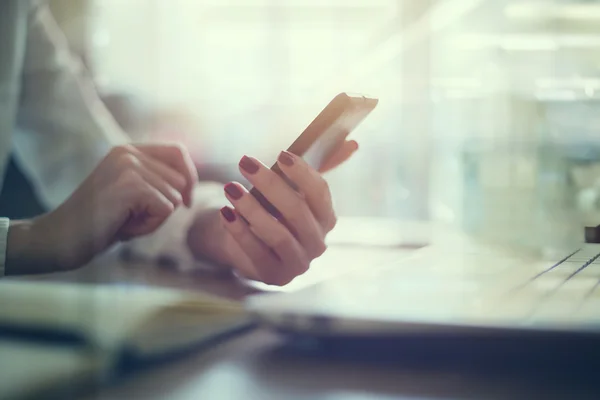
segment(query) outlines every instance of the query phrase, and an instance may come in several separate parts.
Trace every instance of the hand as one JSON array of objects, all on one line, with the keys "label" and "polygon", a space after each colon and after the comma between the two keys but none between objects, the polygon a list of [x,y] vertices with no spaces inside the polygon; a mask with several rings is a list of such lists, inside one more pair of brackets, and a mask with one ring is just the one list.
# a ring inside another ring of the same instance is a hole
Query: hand
[{"label": "hand", "polygon": [[[337,224],[328,185],[319,173],[306,164],[301,158],[286,152],[281,152],[277,163],[283,172],[298,188],[296,192],[277,174],[255,159],[244,156],[240,163],[240,171],[264,196],[277,210],[277,218],[272,215],[239,183],[232,182],[225,186],[225,195],[235,208],[225,207],[220,210],[220,215],[203,219],[192,226],[188,241],[193,252],[200,257],[207,255],[232,267],[244,277],[276,285],[285,285],[297,276],[307,271],[312,260],[320,256],[326,250],[325,236]],[[325,165],[323,171],[333,168],[348,159],[357,149],[357,142],[347,142]]]},{"label": "hand", "polygon": [[17,221],[10,226],[7,253],[7,272],[16,274],[40,272],[49,272],[48,269],[70,269],[80,266],[114,243],[154,232],[180,205],[191,206],[193,188],[197,180],[196,169],[187,151],[177,145],[127,145],[114,148],[67,201],[54,211],[30,221]]}]

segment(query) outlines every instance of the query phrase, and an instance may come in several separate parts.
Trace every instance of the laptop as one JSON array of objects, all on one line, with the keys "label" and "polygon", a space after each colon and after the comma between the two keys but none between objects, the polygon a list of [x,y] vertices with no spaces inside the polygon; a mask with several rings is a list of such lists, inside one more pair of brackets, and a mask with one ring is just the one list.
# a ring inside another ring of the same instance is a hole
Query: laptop
[{"label": "laptop", "polygon": [[272,293],[253,296],[247,301],[247,308],[261,325],[287,334],[318,339],[374,339],[381,340],[411,338],[530,338],[529,344],[545,343],[544,352],[550,347],[541,338],[589,345],[589,339],[598,347],[600,336],[600,244],[585,243],[549,257],[533,257],[514,251],[486,246],[470,241],[459,240],[430,246],[398,258],[380,258],[378,264],[363,260],[363,265],[348,272],[290,293]]}]

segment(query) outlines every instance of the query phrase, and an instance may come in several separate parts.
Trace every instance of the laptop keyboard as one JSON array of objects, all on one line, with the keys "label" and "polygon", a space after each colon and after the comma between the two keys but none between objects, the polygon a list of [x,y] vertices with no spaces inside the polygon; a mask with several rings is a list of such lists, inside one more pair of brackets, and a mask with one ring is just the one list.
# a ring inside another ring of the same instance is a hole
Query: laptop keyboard
[{"label": "laptop keyboard", "polygon": [[600,322],[600,244],[586,244],[564,258],[550,261],[528,260],[495,254],[471,254],[431,251],[383,267],[365,270],[334,283],[328,282],[326,286],[329,297],[336,303],[351,306],[356,310],[365,309],[372,316],[397,318],[401,316],[423,320],[431,318],[438,320],[520,324],[525,325],[558,325],[570,324],[599,326]]},{"label": "laptop keyboard", "polygon": [[513,292],[518,295],[518,291],[526,292],[530,291],[532,287],[541,286],[543,289],[533,305],[527,320],[534,322],[600,322],[600,293],[598,289],[600,281],[600,247],[596,245],[586,245],[555,265],[533,277],[524,284],[517,287]]}]

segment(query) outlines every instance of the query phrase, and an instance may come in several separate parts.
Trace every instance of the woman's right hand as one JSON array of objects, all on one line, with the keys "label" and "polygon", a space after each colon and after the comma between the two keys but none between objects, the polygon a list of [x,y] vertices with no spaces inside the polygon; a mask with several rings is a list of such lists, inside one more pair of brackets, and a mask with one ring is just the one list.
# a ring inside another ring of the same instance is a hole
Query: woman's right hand
[{"label": "woman's right hand", "polygon": [[32,220],[10,222],[5,273],[14,275],[19,274],[49,272],[76,268],[91,260],[95,255],[117,242],[148,234],[154,231],[181,205],[191,206],[193,188],[197,181],[197,172],[188,152],[178,145],[149,144],[145,145],[126,145],[113,148],[77,190],[56,210]]}]

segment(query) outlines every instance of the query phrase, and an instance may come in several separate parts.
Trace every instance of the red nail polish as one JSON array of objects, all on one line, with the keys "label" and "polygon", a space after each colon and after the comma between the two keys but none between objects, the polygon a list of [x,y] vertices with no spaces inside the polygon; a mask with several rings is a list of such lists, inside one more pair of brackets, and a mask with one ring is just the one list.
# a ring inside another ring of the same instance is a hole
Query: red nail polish
[{"label": "red nail polish", "polygon": [[243,195],[242,191],[236,184],[232,183],[228,183],[225,187],[224,189],[227,194],[235,200],[239,200]]},{"label": "red nail polish", "polygon": [[279,162],[287,166],[293,166],[294,164],[294,160],[293,156],[290,153],[286,151],[282,151],[279,156],[278,158]]},{"label": "red nail polish", "polygon": [[220,211],[224,218],[229,222],[234,222],[236,219],[237,218],[235,212],[229,207],[226,206],[222,208],[221,209]]},{"label": "red nail polish", "polygon": [[241,160],[239,164],[239,165],[242,169],[250,174],[255,174],[259,169],[259,165],[253,160],[246,156],[244,156]]}]

